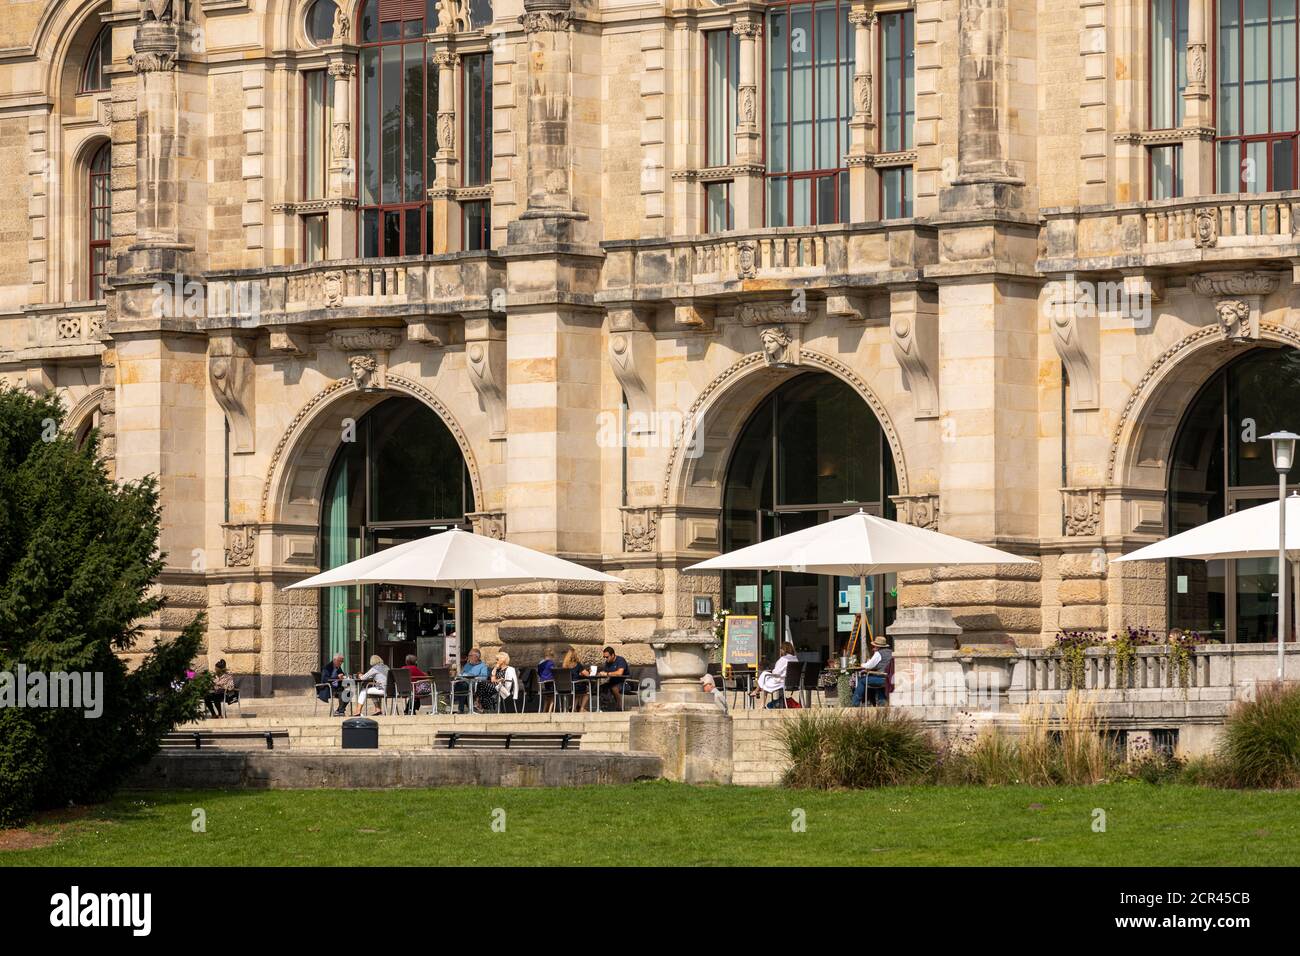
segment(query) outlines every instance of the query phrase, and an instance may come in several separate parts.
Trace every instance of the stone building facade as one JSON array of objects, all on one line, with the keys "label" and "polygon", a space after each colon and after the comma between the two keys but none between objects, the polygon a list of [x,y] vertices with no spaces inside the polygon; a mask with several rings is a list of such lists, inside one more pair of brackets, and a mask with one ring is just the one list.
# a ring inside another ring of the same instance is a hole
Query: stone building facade
[{"label": "stone building facade", "polygon": [[[454,522],[606,569],[626,582],[609,588],[535,586],[480,592],[473,602],[473,640],[534,658],[545,645],[618,646],[640,661],[655,630],[697,624],[710,608],[754,609],[774,639],[793,628],[807,653],[841,644],[847,586],[766,577],[731,581],[682,573],[717,550],[860,507],[1039,558],[1040,565],[935,572],[872,585],[877,628],[898,604],[949,606],[971,640],[1045,644],[1060,630],[1187,624],[1229,640],[1264,639],[1269,569],[1110,565],[1109,558],[1250,497],[1254,434],[1299,424],[1285,419],[1300,321],[1291,314],[1297,246],[1295,20],[1251,21],[1237,0],[736,0],[8,0],[0,35],[0,378],[64,396],[70,430],[99,429],[108,467],[119,481],[157,475],[163,492],[166,608],[147,633],[165,639],[200,609],[209,611],[207,650],[269,691],[301,681],[328,649],[326,614],[369,613],[281,587],[378,541],[373,530]],[[365,446],[366,487],[338,483],[341,455],[384,406],[419,411]],[[1259,29],[1292,51],[1290,75],[1252,82]],[[1206,402],[1217,387],[1230,394],[1219,420]],[[1190,409],[1224,428],[1187,426]],[[362,518],[344,517],[355,491]]]}]

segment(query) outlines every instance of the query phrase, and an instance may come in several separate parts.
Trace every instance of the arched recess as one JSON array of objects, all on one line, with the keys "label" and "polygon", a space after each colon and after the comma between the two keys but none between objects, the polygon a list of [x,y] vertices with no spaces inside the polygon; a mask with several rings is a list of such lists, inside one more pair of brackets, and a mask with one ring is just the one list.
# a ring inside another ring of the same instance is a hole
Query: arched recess
[{"label": "arched recess", "polygon": [[[1107,475],[1108,485],[1163,494],[1168,484],[1168,463],[1179,425],[1188,406],[1198,392],[1214,373],[1242,352],[1244,346],[1224,340],[1220,327],[1212,325],[1197,330],[1172,345],[1154,361],[1130,395],[1112,434]],[[1300,333],[1288,327],[1261,322],[1259,343],[1300,347]]]},{"label": "arched recess", "polygon": [[395,394],[406,395],[420,400],[437,414],[455,438],[465,460],[476,502],[485,502],[480,472],[467,436],[447,407],[422,384],[391,374],[387,375],[387,390],[372,392],[359,391],[350,377],[335,381],[314,396],[299,411],[278,442],[268,466],[259,513],[259,523],[315,528],[319,521],[322,494],[330,465],[339,446],[345,419],[359,420],[366,412]]},{"label": "arched recess", "polygon": [[896,429],[882,401],[854,370],[835,357],[804,349],[801,354],[802,366],[783,368],[768,366],[762,353],[752,353],[740,359],[708,384],[701,392],[687,413],[682,434],[670,453],[664,481],[663,505],[695,508],[720,508],[726,472],[734,440],[757,406],[774,389],[796,375],[812,370],[827,371],[849,384],[874,413],[890,446],[897,473],[899,495],[909,494],[910,485],[904,452]]}]

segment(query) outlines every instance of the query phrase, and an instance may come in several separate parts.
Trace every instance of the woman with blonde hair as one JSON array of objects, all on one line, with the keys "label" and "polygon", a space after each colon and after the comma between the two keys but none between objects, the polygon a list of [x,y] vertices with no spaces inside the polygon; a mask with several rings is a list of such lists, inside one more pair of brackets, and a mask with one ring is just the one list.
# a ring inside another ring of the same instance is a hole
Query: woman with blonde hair
[{"label": "woman with blonde hair", "polygon": [[495,699],[498,711],[502,702],[506,700],[518,701],[520,690],[517,670],[511,665],[508,653],[500,651],[496,654],[494,666],[491,671],[488,681],[479,684],[479,706],[486,711],[489,703]]},{"label": "woman with blonde hair", "polygon": [[382,702],[386,695],[389,673],[389,669],[380,656],[374,654],[370,659],[370,669],[363,674],[358,675],[359,681],[372,681],[369,685],[363,687],[359,692],[358,713],[364,716],[366,698],[376,698],[374,715],[381,715],[383,711],[383,706]]}]

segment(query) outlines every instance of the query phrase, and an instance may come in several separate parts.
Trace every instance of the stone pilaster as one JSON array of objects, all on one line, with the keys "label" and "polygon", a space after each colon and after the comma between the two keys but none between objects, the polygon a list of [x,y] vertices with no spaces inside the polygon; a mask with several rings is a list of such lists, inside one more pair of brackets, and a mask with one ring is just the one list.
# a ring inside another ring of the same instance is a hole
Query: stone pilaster
[{"label": "stone pilaster", "polygon": [[878,177],[868,161],[874,152],[876,123],[874,113],[874,59],[873,55],[876,17],[864,6],[854,6],[849,13],[849,21],[853,28],[855,55],[855,69],[852,94],[853,113],[849,123],[850,145],[848,156],[850,192],[850,222],[874,221],[879,218],[879,198]]},{"label": "stone pilaster", "polygon": [[442,253],[459,250],[461,238],[459,205],[454,197],[454,189],[459,183],[458,162],[456,144],[456,85],[460,57],[449,49],[440,49],[433,54],[433,60],[438,68],[438,102],[437,106],[435,168],[434,179],[430,193],[433,218],[433,253]]},{"label": "stone pilaster", "polygon": [[732,187],[735,227],[742,230],[763,227],[763,187],[762,146],[759,111],[760,94],[757,78],[762,65],[759,39],[762,33],[761,20],[757,15],[745,13],[738,16],[733,24],[733,33],[739,37],[739,68],[734,159],[737,170]]},{"label": "stone pilaster", "polygon": [[576,211],[573,199],[573,161],[571,137],[572,83],[572,41],[573,19],[568,0],[524,0],[525,13],[519,19],[527,36],[529,49],[528,70],[528,129],[527,208],[520,218],[586,218]]},{"label": "stone pilaster", "polygon": [[1213,113],[1210,95],[1210,56],[1207,44],[1207,14],[1205,0],[1189,0],[1188,13],[1187,84],[1184,93],[1184,136],[1182,150],[1183,196],[1209,195],[1215,193],[1213,144],[1214,130]]},{"label": "stone pilaster", "polygon": [[333,97],[328,190],[328,253],[330,259],[349,259],[357,256],[357,158],[352,155],[354,139],[351,117],[354,78],[357,71],[354,58],[340,54],[331,58],[328,69],[329,75],[333,79],[332,90]]}]

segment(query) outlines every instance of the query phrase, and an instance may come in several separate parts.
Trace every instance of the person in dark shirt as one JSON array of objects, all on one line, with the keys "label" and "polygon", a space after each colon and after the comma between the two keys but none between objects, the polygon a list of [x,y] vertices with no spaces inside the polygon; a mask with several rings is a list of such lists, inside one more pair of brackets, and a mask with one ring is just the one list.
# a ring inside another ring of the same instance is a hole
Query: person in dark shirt
[{"label": "person in dark shirt", "polygon": [[604,678],[613,698],[614,709],[621,709],[624,678],[628,678],[630,674],[628,663],[621,655],[617,655],[612,647],[605,647],[603,651],[603,661],[596,672]]},{"label": "person in dark shirt", "polygon": [[343,666],[344,655],[340,653],[335,655],[331,661],[326,664],[322,671],[321,676],[322,683],[327,684],[330,689],[321,688],[319,692],[321,700],[329,704],[331,697],[338,699],[338,706],[333,716],[343,716],[345,712],[345,707],[340,694],[341,680],[346,674]]}]

